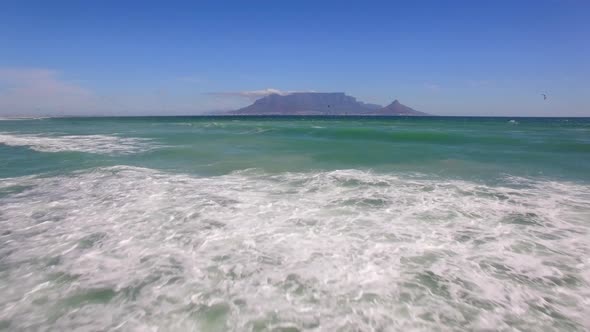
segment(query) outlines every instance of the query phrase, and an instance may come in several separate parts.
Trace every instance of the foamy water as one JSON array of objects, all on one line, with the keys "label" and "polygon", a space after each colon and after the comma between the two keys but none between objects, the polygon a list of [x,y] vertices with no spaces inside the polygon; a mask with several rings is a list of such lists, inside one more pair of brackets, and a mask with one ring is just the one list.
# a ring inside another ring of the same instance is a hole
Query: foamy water
[{"label": "foamy water", "polygon": [[4,144],[10,146],[24,146],[36,151],[43,152],[80,152],[102,154],[126,154],[146,151],[155,147],[149,144],[149,140],[145,139],[129,137],[121,137],[109,135],[65,135],[59,136],[15,134],[9,133],[0,133],[0,144]]},{"label": "foamy water", "polygon": [[254,170],[213,177],[200,177],[125,166],[80,171],[70,175],[17,177],[0,180],[0,327],[9,330],[64,330],[181,331],[310,330],[314,331],[515,330],[585,330],[590,328],[590,188],[583,184],[513,177],[504,180],[502,185],[492,186],[474,182],[427,177],[419,174],[381,174],[357,170],[268,174]]}]

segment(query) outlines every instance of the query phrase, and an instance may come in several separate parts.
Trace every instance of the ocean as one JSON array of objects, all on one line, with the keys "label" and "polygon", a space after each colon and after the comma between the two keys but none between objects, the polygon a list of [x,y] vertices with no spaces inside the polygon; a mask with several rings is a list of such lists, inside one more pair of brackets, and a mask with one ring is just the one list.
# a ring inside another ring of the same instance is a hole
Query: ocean
[{"label": "ocean", "polygon": [[349,117],[131,117],[127,118],[49,118],[0,121],[0,331],[438,331],[584,331],[590,329],[590,118]]}]

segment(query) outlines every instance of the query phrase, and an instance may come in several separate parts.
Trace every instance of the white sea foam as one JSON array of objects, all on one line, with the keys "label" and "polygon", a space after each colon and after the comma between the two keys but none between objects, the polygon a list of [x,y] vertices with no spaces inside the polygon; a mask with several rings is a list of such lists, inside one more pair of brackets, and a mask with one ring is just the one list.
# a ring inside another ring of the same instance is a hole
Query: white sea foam
[{"label": "white sea foam", "polygon": [[31,120],[39,120],[48,119],[51,117],[4,117],[0,116],[0,121],[12,121]]},{"label": "white sea foam", "polygon": [[154,147],[148,139],[102,135],[73,135],[57,136],[16,134],[3,132],[5,133],[0,133],[0,144],[12,146],[26,146],[34,150],[42,152],[60,152],[71,151],[102,154],[124,154],[142,152],[150,149]]},{"label": "white sea foam", "polygon": [[56,177],[29,177],[0,180],[0,314],[0,323],[12,330],[110,330],[259,330],[288,329],[333,331],[486,330],[584,330],[590,328],[590,187],[578,184],[513,178],[497,187],[461,181],[374,174],[355,170],[313,173],[266,175],[248,171],[208,178],[174,175],[147,169],[120,166]]}]

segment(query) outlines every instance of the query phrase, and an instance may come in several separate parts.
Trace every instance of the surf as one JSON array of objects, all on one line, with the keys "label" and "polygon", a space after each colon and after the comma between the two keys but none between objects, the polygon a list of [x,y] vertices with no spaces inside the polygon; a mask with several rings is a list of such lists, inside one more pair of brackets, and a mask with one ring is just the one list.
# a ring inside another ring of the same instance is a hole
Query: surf
[{"label": "surf", "polygon": [[67,330],[86,323],[101,329],[228,329],[285,328],[308,329],[432,329],[459,326],[475,329],[516,327],[531,330],[550,326],[557,329],[581,330],[589,324],[586,299],[590,294],[589,235],[590,187],[578,183],[508,176],[498,185],[433,177],[425,174],[379,173],[353,169],[330,171],[268,173],[257,169],[244,170],[218,176],[198,176],[122,165],[81,171],[55,176],[30,176],[0,180],[0,220],[1,236],[0,258],[3,284],[0,320],[8,320],[12,329],[28,329],[49,324]]}]

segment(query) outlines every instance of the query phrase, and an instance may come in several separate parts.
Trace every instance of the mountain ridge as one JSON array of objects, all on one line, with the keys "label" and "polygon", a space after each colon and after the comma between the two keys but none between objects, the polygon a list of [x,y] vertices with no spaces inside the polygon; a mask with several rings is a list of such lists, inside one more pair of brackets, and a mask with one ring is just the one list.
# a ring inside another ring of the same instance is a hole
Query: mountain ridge
[{"label": "mountain ridge", "polygon": [[422,116],[430,114],[417,111],[400,103],[397,99],[390,104],[384,107],[380,105],[365,103],[357,99],[342,92],[297,92],[285,95],[273,94],[257,99],[253,104],[227,113],[230,115],[344,115],[387,116]]}]

